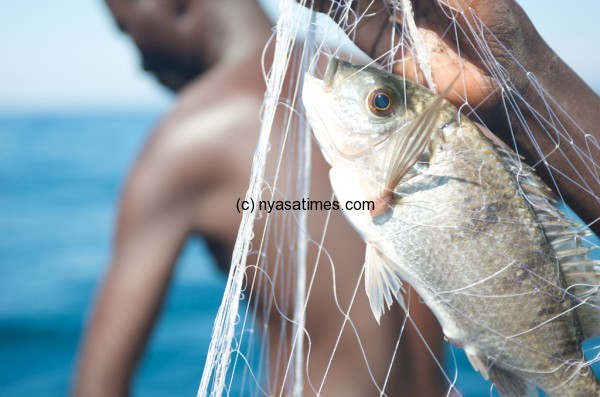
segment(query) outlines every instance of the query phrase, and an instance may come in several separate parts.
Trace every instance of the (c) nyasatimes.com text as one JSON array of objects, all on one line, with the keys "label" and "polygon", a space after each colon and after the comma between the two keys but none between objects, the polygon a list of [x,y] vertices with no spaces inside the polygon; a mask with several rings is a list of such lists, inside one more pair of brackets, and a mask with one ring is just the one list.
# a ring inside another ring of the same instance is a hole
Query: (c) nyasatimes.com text
[{"label": "(c) nyasatimes.com text", "polygon": [[[256,209],[270,213],[273,211],[301,211],[327,211],[332,210],[336,211],[341,210],[372,210],[376,207],[374,201],[352,201],[340,202],[336,200],[331,201],[327,200],[312,200],[304,198],[300,200],[258,200],[257,203],[252,198],[246,199],[238,198],[236,205],[238,213],[245,211],[255,211]],[[258,204],[258,209],[256,205]]]}]

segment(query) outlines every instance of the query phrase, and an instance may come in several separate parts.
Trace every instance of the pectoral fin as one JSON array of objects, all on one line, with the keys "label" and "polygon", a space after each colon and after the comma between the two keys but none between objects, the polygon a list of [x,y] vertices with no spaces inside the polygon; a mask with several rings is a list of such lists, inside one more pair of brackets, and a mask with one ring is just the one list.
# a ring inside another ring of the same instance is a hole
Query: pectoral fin
[{"label": "pectoral fin", "polygon": [[403,292],[402,283],[397,271],[397,265],[384,256],[373,244],[367,243],[365,259],[365,287],[372,311],[378,323],[385,309],[384,302],[388,310],[393,302],[393,297],[405,311],[406,309],[403,297],[401,292]]},{"label": "pectoral fin", "polygon": [[385,190],[392,192],[407,172],[415,163],[426,148],[434,131],[435,125],[438,119],[439,114],[445,103],[444,97],[448,94],[459,77],[458,74],[451,84],[430,103],[427,106],[418,116],[398,132],[394,134],[389,146],[387,163],[388,167]]}]

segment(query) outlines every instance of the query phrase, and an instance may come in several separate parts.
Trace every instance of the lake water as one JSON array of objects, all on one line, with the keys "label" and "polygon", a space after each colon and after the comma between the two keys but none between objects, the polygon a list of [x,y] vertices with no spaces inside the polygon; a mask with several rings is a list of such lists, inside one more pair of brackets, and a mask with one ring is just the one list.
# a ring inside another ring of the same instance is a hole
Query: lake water
[{"label": "lake water", "polygon": [[[160,114],[152,113],[0,117],[0,396],[63,396],[70,390],[75,354],[89,308],[107,266],[119,191],[127,171]],[[150,344],[134,386],[135,394],[144,396],[195,395],[203,366],[215,312],[221,299],[225,278],[217,272],[201,241],[196,240],[189,243],[180,261],[166,306]]]},{"label": "lake water", "polygon": [[[127,172],[152,127],[160,116],[159,112],[109,114],[0,116],[0,397],[65,396],[70,388],[79,340],[92,302],[107,265],[119,191]],[[168,299],[133,386],[133,394],[141,396],[195,396],[203,367],[213,321],[225,284],[225,276],[217,271],[201,240],[189,241],[178,265]],[[462,352],[455,350],[459,369],[458,386],[465,396],[489,395],[490,387],[472,370]],[[447,367],[453,366],[449,357]]]}]

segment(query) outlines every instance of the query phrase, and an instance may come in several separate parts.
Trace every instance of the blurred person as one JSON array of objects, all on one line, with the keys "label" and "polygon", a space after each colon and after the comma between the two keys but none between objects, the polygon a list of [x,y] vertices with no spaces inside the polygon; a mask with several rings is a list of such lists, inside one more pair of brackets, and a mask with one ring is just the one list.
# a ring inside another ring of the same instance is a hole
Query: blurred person
[{"label": "blurred person", "polygon": [[[414,19],[427,48],[433,81],[441,91],[449,86],[458,74],[462,74],[447,98],[459,108],[466,102],[470,106],[460,109],[474,109],[470,117],[481,122],[505,143],[524,157],[529,164],[535,166],[540,177],[563,198],[566,202],[596,234],[600,236],[600,181],[598,177],[598,160],[600,156],[600,98],[546,43],[519,4],[513,0],[413,0]],[[402,15],[385,1],[340,1],[317,0],[309,3],[316,11],[328,14],[338,22],[347,14],[338,11],[341,4],[349,4],[354,12],[349,13],[350,21],[343,25],[352,28],[355,43],[375,60],[385,56],[390,50],[390,38],[393,29],[402,29]],[[504,74],[513,85],[518,111],[503,102],[503,91],[490,67],[490,60],[482,49],[487,46],[491,53],[494,72]],[[395,62],[393,72],[424,84],[424,75],[408,53],[403,62]],[[401,49],[396,55],[396,60],[403,58]],[[363,16],[357,21],[353,18],[354,14]],[[480,43],[480,34],[485,43]]]},{"label": "blurred person", "polygon": [[[161,0],[107,0],[119,27],[132,37],[140,51],[145,69],[154,73],[163,84],[179,93],[173,108],[158,125],[127,180],[122,193],[114,249],[109,270],[99,295],[82,347],[74,394],[81,397],[128,395],[130,382],[166,293],[175,262],[186,239],[192,235],[204,236],[221,269],[228,269],[241,217],[235,209],[236,200],[245,195],[260,125],[258,117],[265,88],[260,58],[271,33],[271,25],[254,0],[207,0],[191,1]],[[361,342],[348,325],[343,332],[321,393],[325,396],[380,396],[373,380],[382,385],[392,364],[385,391],[390,396],[442,396],[446,390],[441,372],[429,350],[439,359],[442,349],[441,330],[430,311],[413,296],[409,305],[411,317],[429,346],[424,344],[417,330],[409,324],[403,329],[403,315],[398,306],[383,318],[380,326],[374,320],[364,289],[359,289],[350,314]],[[320,385],[345,318],[338,308],[333,291],[334,282],[329,260],[322,254],[306,313],[306,327],[311,339],[311,351],[306,370],[313,385]],[[339,212],[332,211],[324,245],[337,267],[335,283],[340,306],[347,309],[363,265],[364,245]],[[311,199],[325,201],[331,199],[327,165],[315,148],[312,168]],[[309,230],[312,238],[321,237],[327,212],[309,211]],[[283,320],[277,312],[268,316],[270,341],[279,343]],[[272,347],[270,359],[272,373],[282,376],[285,362],[276,357],[277,349]],[[276,282],[274,295],[287,303],[293,300],[293,292]],[[318,247],[311,246],[307,260],[309,277],[317,263]],[[281,139],[284,122],[281,117],[276,120],[272,139]],[[276,244],[271,244],[266,253],[269,262],[276,262]],[[266,176],[274,175],[277,167],[275,158],[267,164]],[[306,380],[304,395],[315,395]],[[284,212],[272,212],[274,222],[284,216]],[[259,309],[269,303],[257,296]],[[294,165],[283,162],[281,174]],[[264,227],[263,219],[257,221],[257,231]],[[283,379],[274,379],[276,388]],[[273,55],[269,47],[266,59]],[[395,346],[402,333],[400,347]]]}]

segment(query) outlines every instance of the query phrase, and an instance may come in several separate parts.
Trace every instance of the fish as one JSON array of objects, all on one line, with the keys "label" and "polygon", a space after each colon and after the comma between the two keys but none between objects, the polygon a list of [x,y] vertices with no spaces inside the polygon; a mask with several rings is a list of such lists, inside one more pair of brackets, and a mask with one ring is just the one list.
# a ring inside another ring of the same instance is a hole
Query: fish
[{"label": "fish", "polygon": [[477,125],[444,98],[451,86],[439,94],[393,74],[331,58],[322,80],[309,74],[304,77],[303,102],[308,120],[323,155],[331,167],[329,177],[338,202],[368,201],[373,204],[368,208],[344,212],[345,217],[366,243],[364,271],[366,293],[376,320],[397,301],[403,307],[403,281],[410,283],[441,324],[446,339],[465,351],[473,367],[493,383],[502,396],[537,396],[537,387],[551,396],[600,396],[600,385],[584,356],[581,341],[600,335],[598,261],[592,260],[583,241],[590,232],[579,227],[556,208],[556,195],[512,150],[487,137]]}]

